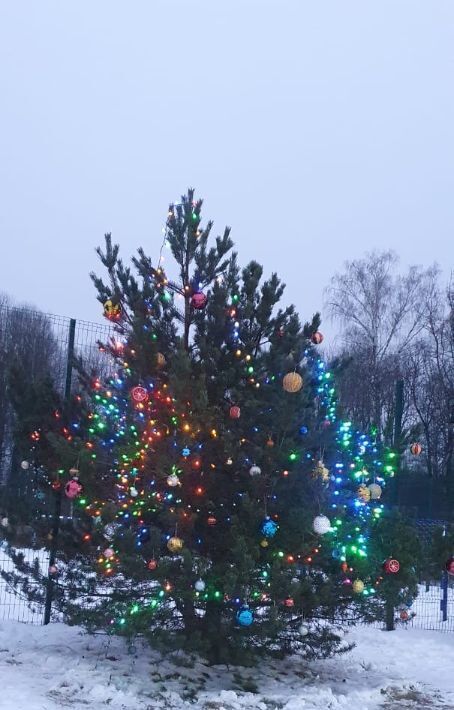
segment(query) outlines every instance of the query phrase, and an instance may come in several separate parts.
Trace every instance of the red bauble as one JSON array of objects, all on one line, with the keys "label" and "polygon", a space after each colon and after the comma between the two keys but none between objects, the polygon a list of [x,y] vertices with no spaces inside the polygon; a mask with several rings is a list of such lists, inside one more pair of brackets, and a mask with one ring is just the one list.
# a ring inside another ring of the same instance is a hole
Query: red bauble
[{"label": "red bauble", "polygon": [[148,562],[147,566],[150,571],[152,571],[156,569],[158,564],[156,559],[152,559]]},{"label": "red bauble", "polygon": [[288,598],[284,600],[284,605],[288,608],[292,608],[294,605],[294,599],[292,598]]},{"label": "red bauble", "polygon": [[56,491],[60,490],[62,484],[61,483],[59,480],[54,480],[53,482],[52,480],[51,486],[54,491]]},{"label": "red bauble", "polygon": [[144,387],[140,386],[136,386],[131,389],[130,393],[132,398],[134,402],[138,404],[145,403],[148,399],[148,391]]},{"label": "red bauble", "polygon": [[387,559],[384,563],[384,571],[388,574],[395,574],[399,572],[400,568],[400,564],[398,560],[394,559]]},{"label": "red bauble", "polygon": [[348,568],[347,562],[343,561],[341,564],[341,570],[345,573],[347,572]]},{"label": "red bauble", "polygon": [[454,576],[454,556],[448,559],[445,565],[445,568],[448,574]]},{"label": "red bauble", "polygon": [[324,338],[323,334],[319,331],[315,331],[317,332],[314,332],[311,338],[312,342],[317,345],[322,343]]},{"label": "red bauble", "polygon": [[231,407],[229,412],[230,418],[235,419],[239,419],[241,414],[241,410],[239,406],[238,406],[235,405]]},{"label": "red bauble", "polygon": [[413,456],[419,456],[422,452],[422,447],[420,443],[416,442],[411,445],[410,450]]},{"label": "red bauble", "polygon": [[207,303],[207,297],[204,293],[200,292],[197,292],[192,295],[191,300],[191,306],[196,310],[203,310],[205,307]]},{"label": "red bauble", "polygon": [[217,524],[217,520],[216,517],[212,516],[209,516],[207,519],[207,524],[210,526],[214,526]]},{"label": "red bauble", "polygon": [[83,488],[81,484],[76,479],[72,479],[66,484],[65,489],[65,494],[67,498],[72,499],[76,498],[82,492]]},{"label": "red bauble", "polygon": [[407,610],[404,610],[400,611],[400,617],[401,621],[408,621],[410,617],[409,613]]}]

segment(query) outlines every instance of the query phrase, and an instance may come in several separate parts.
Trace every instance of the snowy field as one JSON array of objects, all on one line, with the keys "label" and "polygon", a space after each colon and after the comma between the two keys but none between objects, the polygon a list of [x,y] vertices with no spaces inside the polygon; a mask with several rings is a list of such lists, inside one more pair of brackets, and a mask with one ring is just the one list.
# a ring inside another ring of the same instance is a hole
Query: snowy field
[{"label": "snowy field", "polygon": [[206,710],[238,710],[248,708],[263,710],[288,710],[357,708],[361,710],[411,708],[454,708],[454,639],[452,635],[411,629],[388,633],[371,628],[354,629],[348,636],[358,644],[348,655],[325,661],[305,663],[298,659],[261,664],[255,669],[210,667],[181,656],[165,659],[139,644],[129,650],[120,639],[108,639],[103,636],[90,637],[76,629],[59,624],[43,627],[3,621],[0,626],[0,710],[53,710],[64,708],[83,710],[107,708],[136,710],[200,708]]}]

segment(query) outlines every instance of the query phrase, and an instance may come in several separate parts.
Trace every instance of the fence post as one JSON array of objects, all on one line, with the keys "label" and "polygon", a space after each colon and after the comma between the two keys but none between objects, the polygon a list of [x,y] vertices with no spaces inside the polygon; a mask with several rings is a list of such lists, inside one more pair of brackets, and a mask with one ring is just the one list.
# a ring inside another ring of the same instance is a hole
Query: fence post
[{"label": "fence post", "polygon": [[[71,394],[72,371],[74,354],[75,337],[76,319],[70,319],[69,327],[66,368],[66,374],[64,396],[64,404],[65,412],[68,412]],[[55,565],[58,543],[58,537],[60,526],[60,522],[62,503],[62,492],[60,488],[55,492],[55,504],[52,529],[52,538],[50,544],[49,565],[49,569]],[[52,603],[55,583],[53,577],[48,570],[44,616],[44,626],[50,623]]]},{"label": "fence post", "polygon": [[448,573],[443,571],[441,582],[442,597],[440,603],[440,607],[442,614],[442,621],[447,621],[448,617]]},{"label": "fence post", "polygon": [[[398,505],[399,498],[398,487],[398,475],[400,471],[400,462],[402,443],[402,422],[404,402],[404,381],[400,379],[396,381],[395,396],[394,424],[393,437],[393,447],[397,455],[397,462],[395,476],[389,481],[389,495],[388,499],[390,506]],[[387,599],[385,603],[385,616],[386,630],[391,631],[395,629],[394,614],[394,606],[391,600]]]}]

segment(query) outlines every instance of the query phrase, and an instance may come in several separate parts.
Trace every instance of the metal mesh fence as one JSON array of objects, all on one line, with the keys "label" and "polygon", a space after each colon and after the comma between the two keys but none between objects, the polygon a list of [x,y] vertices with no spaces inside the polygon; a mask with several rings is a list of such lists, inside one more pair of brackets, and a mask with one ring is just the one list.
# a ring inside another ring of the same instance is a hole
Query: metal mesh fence
[{"label": "metal mesh fence", "polygon": [[[39,489],[38,480],[42,473],[33,467],[22,469],[21,458],[14,441],[15,418],[12,400],[11,384],[16,371],[22,374],[30,385],[46,378],[50,379],[58,393],[63,397],[69,378],[73,373],[73,358],[80,358],[88,372],[92,370],[106,375],[111,365],[105,354],[100,354],[99,343],[106,343],[115,331],[110,324],[94,323],[51,314],[46,314],[23,307],[13,307],[0,303],[0,493],[3,499],[28,500],[38,523],[48,523],[50,528],[55,508],[52,496]],[[33,595],[33,579],[29,579],[27,592],[14,582],[14,564],[5,547],[0,548],[0,619],[10,619],[31,623],[43,623],[43,601],[29,602],[30,596],[40,597],[39,590]],[[33,549],[33,529],[24,532],[25,542],[22,550],[25,560],[39,566],[43,570],[48,569],[49,551]],[[69,506],[64,504],[61,517],[70,515]],[[0,502],[0,521],[7,521]],[[72,386],[77,387],[76,378],[72,376]]]}]

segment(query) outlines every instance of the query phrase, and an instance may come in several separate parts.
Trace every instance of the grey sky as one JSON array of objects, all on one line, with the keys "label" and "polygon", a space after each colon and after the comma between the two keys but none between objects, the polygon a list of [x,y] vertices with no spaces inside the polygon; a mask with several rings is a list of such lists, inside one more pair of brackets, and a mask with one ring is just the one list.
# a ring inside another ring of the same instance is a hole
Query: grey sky
[{"label": "grey sky", "polygon": [[229,223],[242,261],[258,257],[268,271],[277,270],[288,286],[287,295],[306,317],[321,307],[323,286],[344,259],[360,256],[366,249],[392,247],[400,253],[404,264],[440,262],[448,272],[454,261],[454,2],[450,0],[335,0],[320,2],[301,0],[151,0],[145,1],[89,0],[0,0],[0,288],[45,310],[95,321],[101,311],[87,274],[96,264],[94,248],[110,230],[127,256],[140,245],[157,257],[167,205],[191,184],[205,199],[205,217],[212,217],[219,231]]}]

